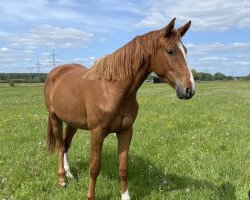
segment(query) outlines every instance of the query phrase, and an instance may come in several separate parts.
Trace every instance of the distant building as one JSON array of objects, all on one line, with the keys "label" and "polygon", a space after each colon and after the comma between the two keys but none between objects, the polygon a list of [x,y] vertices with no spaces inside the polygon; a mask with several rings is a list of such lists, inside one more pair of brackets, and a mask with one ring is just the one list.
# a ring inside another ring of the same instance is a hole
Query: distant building
[{"label": "distant building", "polygon": [[153,78],[153,83],[162,83],[162,79],[161,78],[157,76],[156,78],[156,76],[154,77]]},{"label": "distant building", "polygon": [[153,77],[153,83],[165,83],[165,80],[164,79],[159,77],[156,75]]}]

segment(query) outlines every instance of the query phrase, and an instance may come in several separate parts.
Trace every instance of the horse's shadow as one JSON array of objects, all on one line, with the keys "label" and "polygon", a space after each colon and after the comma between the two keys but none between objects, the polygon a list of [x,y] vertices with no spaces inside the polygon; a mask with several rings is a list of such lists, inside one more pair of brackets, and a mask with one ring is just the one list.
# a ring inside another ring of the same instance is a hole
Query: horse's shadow
[{"label": "horse's shadow", "polygon": [[[129,186],[132,198],[133,199],[141,199],[148,196],[153,192],[165,193],[165,192],[169,193],[177,191],[189,192],[193,189],[208,190],[220,199],[227,199],[236,200],[235,192],[235,188],[230,182],[226,182],[220,185],[216,185],[206,180],[200,180],[188,177],[178,175],[170,173],[165,173],[149,161],[144,159],[139,156],[130,155],[129,162]],[[102,162],[101,173],[109,179],[115,181],[119,184],[118,180],[120,180],[118,174],[118,159],[115,153],[111,153],[105,152],[102,156]],[[82,161],[74,162],[72,159],[72,171],[75,176],[78,177],[84,172],[88,173],[88,169],[89,163],[86,161]],[[109,199],[113,198],[109,196],[102,199]]]}]

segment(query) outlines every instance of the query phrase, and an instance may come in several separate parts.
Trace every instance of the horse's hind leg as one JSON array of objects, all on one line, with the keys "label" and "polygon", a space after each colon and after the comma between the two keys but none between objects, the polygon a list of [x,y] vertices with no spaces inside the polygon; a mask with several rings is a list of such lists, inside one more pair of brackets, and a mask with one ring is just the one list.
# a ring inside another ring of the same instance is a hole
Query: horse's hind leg
[{"label": "horse's hind leg", "polygon": [[59,184],[64,187],[66,185],[65,180],[64,159],[65,145],[62,132],[62,121],[58,119],[58,117],[54,114],[50,114],[51,121],[52,125],[52,129],[54,134],[56,145],[58,150],[59,162],[59,168],[58,172],[59,176]]},{"label": "horse's hind leg", "polygon": [[73,176],[71,172],[70,173],[69,158],[68,154],[69,150],[72,140],[72,139],[75,134],[77,130],[77,129],[71,126],[67,125],[65,129],[64,142],[65,140],[65,147],[66,147],[64,155],[64,167],[66,174],[67,177],[72,178],[73,178]]}]

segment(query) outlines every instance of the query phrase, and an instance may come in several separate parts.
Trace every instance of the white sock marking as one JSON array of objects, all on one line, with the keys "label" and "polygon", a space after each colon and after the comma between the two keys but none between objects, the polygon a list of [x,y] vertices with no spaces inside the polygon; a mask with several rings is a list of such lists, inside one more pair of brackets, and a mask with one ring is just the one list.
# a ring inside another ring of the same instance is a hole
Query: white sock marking
[{"label": "white sock marking", "polygon": [[67,177],[72,178],[73,178],[73,175],[71,174],[69,165],[68,152],[67,152],[65,153],[64,154],[64,167],[66,174]]},{"label": "white sock marking", "polygon": [[121,199],[124,200],[130,200],[130,198],[128,190],[126,190],[122,195]]},{"label": "white sock marking", "polygon": [[63,187],[67,186],[66,185],[66,183],[64,182],[60,185]]},{"label": "white sock marking", "polygon": [[190,76],[190,80],[192,84],[192,90],[194,93],[195,89],[195,84],[193,76],[188,64],[187,57],[187,56],[184,49],[183,45],[179,40],[177,44],[178,47],[181,51],[183,55],[187,65],[189,72]]}]

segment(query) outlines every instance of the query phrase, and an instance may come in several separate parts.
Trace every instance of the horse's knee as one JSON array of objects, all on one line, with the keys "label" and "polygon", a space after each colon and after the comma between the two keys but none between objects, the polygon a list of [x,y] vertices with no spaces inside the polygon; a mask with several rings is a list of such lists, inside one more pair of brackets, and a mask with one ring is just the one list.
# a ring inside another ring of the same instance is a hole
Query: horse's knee
[{"label": "horse's knee", "polygon": [[61,152],[65,153],[66,151],[66,146],[64,140],[57,139],[59,140],[56,141],[57,147],[59,152]]},{"label": "horse's knee", "polygon": [[65,176],[65,170],[63,169],[59,169],[58,174],[60,178],[64,178]]},{"label": "horse's knee", "polygon": [[100,170],[100,166],[92,165],[90,167],[90,177],[96,179],[98,177]]}]

